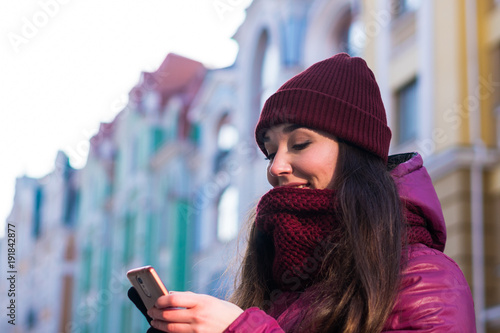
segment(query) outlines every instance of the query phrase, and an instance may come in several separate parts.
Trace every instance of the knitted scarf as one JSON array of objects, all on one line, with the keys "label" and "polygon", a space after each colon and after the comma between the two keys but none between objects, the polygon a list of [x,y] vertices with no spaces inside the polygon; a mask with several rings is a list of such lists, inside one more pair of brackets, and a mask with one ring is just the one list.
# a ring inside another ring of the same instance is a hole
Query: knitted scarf
[{"label": "knitted scarf", "polygon": [[[327,189],[303,189],[283,187],[278,187],[271,190],[262,197],[257,207],[257,213],[255,222],[257,228],[272,237],[275,249],[272,272],[274,281],[282,290],[293,291],[301,291],[313,284],[322,263],[322,259],[327,250],[342,236],[342,227],[335,207],[336,199],[335,191]],[[420,216],[417,208],[409,203],[405,203],[404,213],[407,218],[406,240],[402,240],[403,244],[422,243],[432,247],[432,237],[427,229],[425,219]]]}]

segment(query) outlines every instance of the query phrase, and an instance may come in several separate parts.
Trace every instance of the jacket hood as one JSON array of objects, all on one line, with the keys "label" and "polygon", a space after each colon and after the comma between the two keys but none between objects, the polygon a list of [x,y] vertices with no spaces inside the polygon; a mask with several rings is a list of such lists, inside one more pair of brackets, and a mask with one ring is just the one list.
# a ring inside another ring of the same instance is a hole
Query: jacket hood
[{"label": "jacket hood", "polygon": [[444,251],[446,240],[446,228],[441,205],[429,175],[426,169],[423,165],[422,157],[417,153],[408,153],[389,156],[388,166],[391,170],[391,174],[396,184],[400,197],[403,202],[409,202],[418,207],[427,224],[427,229],[430,231],[433,241],[432,247],[440,251]]}]

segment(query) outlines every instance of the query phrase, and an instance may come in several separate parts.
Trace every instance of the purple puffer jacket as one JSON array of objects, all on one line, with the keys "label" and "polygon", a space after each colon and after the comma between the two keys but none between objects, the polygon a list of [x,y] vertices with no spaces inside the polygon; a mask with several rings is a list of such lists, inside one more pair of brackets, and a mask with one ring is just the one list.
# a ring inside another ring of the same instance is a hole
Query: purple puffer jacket
[{"label": "purple puffer jacket", "polygon": [[[399,160],[406,155],[409,159],[398,165],[391,173],[397,185],[401,198],[420,208],[423,215],[429,223],[435,244],[433,249],[421,244],[409,245],[408,260],[402,274],[401,286],[392,312],[389,316],[382,332],[458,332],[471,333],[476,332],[473,303],[470,289],[460,269],[454,261],[443,253],[446,237],[446,228],[440,204],[430,178],[423,164],[421,156],[417,154],[398,155]],[[303,318],[307,302],[304,298],[308,290],[300,296],[292,293],[283,293],[273,300],[273,304],[282,304],[281,308],[268,314],[257,308],[246,309],[224,332],[244,333],[248,332],[263,333],[290,332]]]}]

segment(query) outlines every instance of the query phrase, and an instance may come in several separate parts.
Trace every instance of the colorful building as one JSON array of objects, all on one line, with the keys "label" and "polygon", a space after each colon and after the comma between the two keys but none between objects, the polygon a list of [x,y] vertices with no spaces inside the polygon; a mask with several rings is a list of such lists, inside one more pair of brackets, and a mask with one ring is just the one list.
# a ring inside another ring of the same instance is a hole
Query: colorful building
[{"label": "colorful building", "polygon": [[99,131],[90,141],[91,146],[86,166],[80,171],[81,193],[80,210],[77,229],[77,245],[79,256],[78,283],[75,289],[74,316],[74,327],[82,332],[136,332],[147,330],[147,323],[126,296],[130,284],[126,277],[126,271],[139,266],[153,265],[167,285],[174,290],[187,290],[188,272],[190,263],[190,236],[189,229],[191,225],[190,204],[190,153],[197,144],[197,128],[187,121],[187,111],[207,71],[201,63],[170,53],[154,73],[142,73],[140,81],[130,92],[128,105],[111,123],[101,124]]},{"label": "colorful building", "polygon": [[73,287],[75,279],[75,267],[76,253],[74,228],[77,211],[78,182],[76,171],[70,167],[67,156],[60,151],[56,158],[54,171],[39,179],[21,177],[16,180],[14,204],[6,222],[15,226],[16,234],[16,281],[15,286],[16,318],[15,325],[2,323],[3,332],[22,333],[34,332],[45,333],[66,331],[66,325],[72,318]]}]

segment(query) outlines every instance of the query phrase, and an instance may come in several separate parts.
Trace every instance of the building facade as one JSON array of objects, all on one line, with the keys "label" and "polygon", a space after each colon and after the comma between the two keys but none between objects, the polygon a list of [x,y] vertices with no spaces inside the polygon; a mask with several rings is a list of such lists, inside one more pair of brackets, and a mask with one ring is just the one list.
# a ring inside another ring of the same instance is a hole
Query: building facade
[{"label": "building facade", "polygon": [[130,91],[128,104],[111,123],[101,124],[99,131],[90,141],[91,147],[86,165],[80,172],[80,211],[77,228],[77,245],[79,256],[78,283],[74,290],[75,296],[73,330],[81,332],[135,332],[147,330],[147,323],[126,296],[130,284],[126,277],[127,270],[144,265],[154,266],[168,287],[174,290],[187,290],[190,245],[191,203],[189,196],[192,151],[197,145],[197,130],[187,120],[187,111],[203,80],[206,70],[201,63],[170,53],[157,70],[151,73],[142,73],[139,83]]},{"label": "building facade", "polygon": [[16,312],[15,325],[7,324],[7,320],[2,321],[3,332],[65,332],[65,326],[72,318],[73,287],[75,280],[75,267],[76,255],[74,227],[76,219],[78,195],[78,182],[75,170],[70,167],[67,156],[60,151],[56,158],[54,171],[40,179],[21,177],[16,180],[14,204],[6,223],[14,225],[16,243],[15,260],[15,294]]},{"label": "building facade", "polygon": [[392,152],[415,150],[421,153],[432,178],[442,205],[447,225],[448,239],[445,252],[459,264],[470,284],[474,299],[479,332],[499,332],[500,309],[499,289],[500,285],[498,240],[500,236],[500,226],[498,216],[500,155],[498,135],[499,131],[500,79],[498,72],[500,66],[499,39],[500,10],[498,1],[465,1],[384,1],[366,2],[363,16],[366,40],[365,57],[372,66],[379,81],[393,132]]}]

